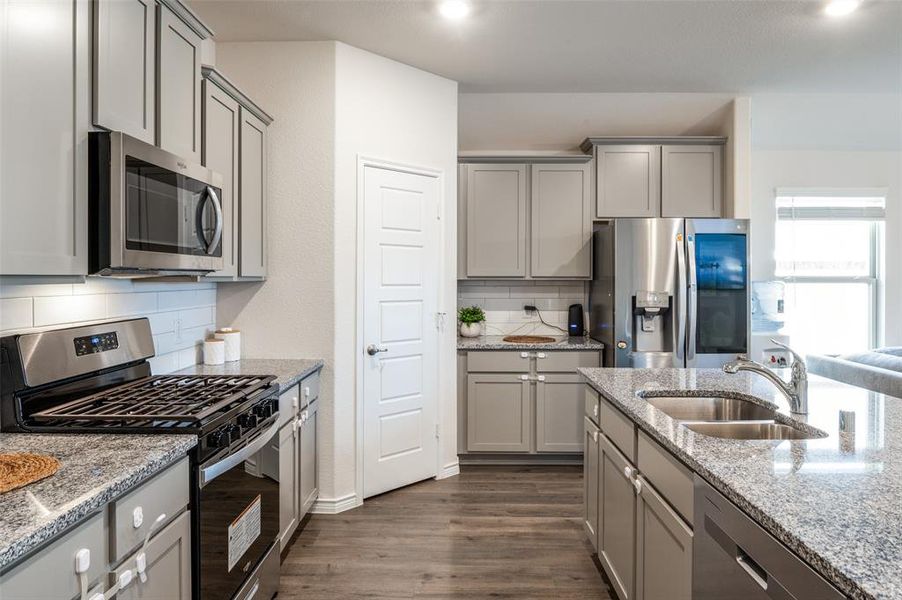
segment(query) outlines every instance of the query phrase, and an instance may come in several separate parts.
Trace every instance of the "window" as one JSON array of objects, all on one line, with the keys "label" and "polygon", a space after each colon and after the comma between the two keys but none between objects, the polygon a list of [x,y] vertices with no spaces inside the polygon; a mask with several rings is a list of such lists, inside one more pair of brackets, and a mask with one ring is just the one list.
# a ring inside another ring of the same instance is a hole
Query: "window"
[{"label": "window", "polygon": [[776,275],[786,283],[786,322],[792,345],[802,353],[839,354],[866,350],[880,344],[880,270],[885,194],[880,191],[813,190],[778,190],[776,201],[777,218],[775,247]]}]

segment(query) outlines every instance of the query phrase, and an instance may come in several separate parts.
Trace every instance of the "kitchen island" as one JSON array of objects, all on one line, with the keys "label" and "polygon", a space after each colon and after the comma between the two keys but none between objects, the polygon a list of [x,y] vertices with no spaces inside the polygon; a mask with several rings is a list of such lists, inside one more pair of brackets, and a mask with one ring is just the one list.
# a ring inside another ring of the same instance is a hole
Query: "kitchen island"
[{"label": "kitchen island", "polygon": [[[641,438],[646,435],[733,503],[843,593],[854,598],[902,598],[902,426],[902,400],[816,376],[809,376],[809,413],[803,424],[798,416],[790,416],[787,401],[773,385],[757,375],[746,373],[730,375],[714,369],[597,369],[579,369],[588,384],[621,414],[637,426]],[[716,438],[694,432],[636,394],[676,389],[685,394],[757,399],[778,406],[778,420],[792,424],[817,438],[787,441],[757,441]],[[854,433],[839,433],[840,410],[856,413]],[[696,536],[703,523],[695,522]]]}]

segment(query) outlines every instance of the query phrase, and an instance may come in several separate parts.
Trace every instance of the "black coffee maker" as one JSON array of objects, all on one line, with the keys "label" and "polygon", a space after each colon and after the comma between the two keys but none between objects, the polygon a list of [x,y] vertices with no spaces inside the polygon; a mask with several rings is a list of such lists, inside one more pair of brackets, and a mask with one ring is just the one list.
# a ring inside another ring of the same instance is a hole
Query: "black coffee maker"
[{"label": "black coffee maker", "polygon": [[569,306],[568,315],[568,332],[570,336],[580,337],[585,335],[584,317],[583,304],[573,304]]}]

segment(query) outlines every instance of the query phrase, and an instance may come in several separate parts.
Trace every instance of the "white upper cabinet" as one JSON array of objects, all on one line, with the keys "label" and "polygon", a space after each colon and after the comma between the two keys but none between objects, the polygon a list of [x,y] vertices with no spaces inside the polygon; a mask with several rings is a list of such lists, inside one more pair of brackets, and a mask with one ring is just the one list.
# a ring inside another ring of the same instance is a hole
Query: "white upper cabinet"
[{"label": "white upper cabinet", "polygon": [[87,147],[91,119],[90,72],[90,0],[4,0],[0,10],[0,81],[0,154],[0,275],[84,275],[87,271]]},{"label": "white upper cabinet", "polygon": [[596,164],[597,200],[596,217],[601,218],[626,217],[660,217],[660,146],[638,144],[597,146],[595,156]]},{"label": "white upper cabinet", "polygon": [[155,141],[155,126],[156,5],[153,0],[94,0],[94,124],[110,130],[122,132],[151,144]]},{"label": "white upper cabinet", "polygon": [[720,217],[723,213],[723,185],[722,181],[723,165],[723,146],[713,145],[664,145],[662,149],[662,217]]},{"label": "white upper cabinet", "polygon": [[534,277],[583,278],[591,277],[591,237],[592,233],[590,167],[588,163],[578,164],[531,164],[530,232],[530,274]]},{"label": "white upper cabinet", "polygon": [[201,47],[202,37],[190,27],[165,5],[160,3],[158,13],[157,116],[157,145],[163,149],[195,162],[201,162],[200,142],[201,134],[200,122],[201,108]]}]

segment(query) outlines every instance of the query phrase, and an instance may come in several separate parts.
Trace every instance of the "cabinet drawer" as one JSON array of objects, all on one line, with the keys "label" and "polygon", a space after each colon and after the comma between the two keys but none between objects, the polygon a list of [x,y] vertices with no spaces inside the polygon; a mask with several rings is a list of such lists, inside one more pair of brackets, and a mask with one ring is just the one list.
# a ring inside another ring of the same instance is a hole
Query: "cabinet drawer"
[{"label": "cabinet drawer", "polygon": [[319,398],[320,384],[320,378],[318,372],[307,377],[300,382],[301,400],[301,408],[305,407],[312,403]]},{"label": "cabinet drawer", "polygon": [[584,394],[585,400],[585,414],[588,419],[590,419],[597,427],[599,423],[599,416],[600,406],[599,394],[593,389],[590,386],[586,385]]},{"label": "cabinet drawer", "polygon": [[[189,500],[189,478],[188,459],[184,458],[176,464],[168,468],[126,495],[110,504],[110,561],[115,564],[142,543],[147,533],[159,515],[164,514],[170,520],[184,510]],[[141,513],[140,524],[136,526],[135,512]]]},{"label": "cabinet drawer", "polygon": [[640,431],[638,435],[637,452],[637,466],[644,477],[649,480],[671,506],[691,525],[693,524],[693,504],[694,496],[692,475],[690,471],[668,452],[661,447],[644,433]]},{"label": "cabinet drawer", "polygon": [[279,427],[296,418],[300,405],[300,386],[297,384],[280,393],[279,400]]},{"label": "cabinet drawer", "polygon": [[513,372],[526,374],[530,372],[530,361],[531,353],[524,351],[478,351],[468,353],[467,364],[468,372],[472,373],[483,372]]},{"label": "cabinet drawer", "polygon": [[596,352],[566,351],[540,351],[535,353],[537,358],[537,372],[557,372],[572,373],[578,368],[582,367],[587,368],[596,368],[601,366],[601,361],[600,354]]},{"label": "cabinet drawer", "polygon": [[0,577],[1,597],[5,600],[34,600],[52,598],[61,600],[80,597],[79,577],[75,572],[75,555],[82,548],[90,550],[90,563],[88,571],[88,581],[94,581],[106,572],[106,540],[104,518],[103,514],[97,514],[75,529],[61,538],[53,541],[51,545],[25,560],[17,567]]},{"label": "cabinet drawer", "polygon": [[605,434],[626,457],[631,463],[636,464],[636,429],[634,423],[606,400],[601,397],[599,416],[601,429]]}]

